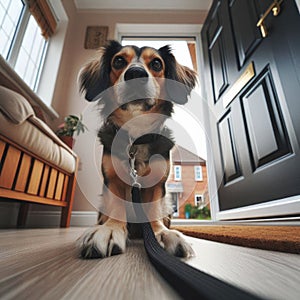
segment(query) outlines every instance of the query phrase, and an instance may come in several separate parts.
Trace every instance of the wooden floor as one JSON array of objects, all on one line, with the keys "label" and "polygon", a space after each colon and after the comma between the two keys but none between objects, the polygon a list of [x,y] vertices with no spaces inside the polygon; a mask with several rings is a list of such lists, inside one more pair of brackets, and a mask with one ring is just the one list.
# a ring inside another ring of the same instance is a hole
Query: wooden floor
[{"label": "wooden floor", "polygon": [[[75,249],[75,241],[84,228],[72,228],[68,229],[40,229],[0,230],[0,299],[55,299],[124,299],[128,300],[141,299],[179,299],[175,293],[164,281],[148,261],[142,242],[138,240],[130,242],[125,254],[101,260],[85,260],[79,259]],[[299,299],[300,291],[300,255],[289,254],[245,248],[189,238],[197,255],[186,262],[210,274],[240,287],[267,299]]]}]

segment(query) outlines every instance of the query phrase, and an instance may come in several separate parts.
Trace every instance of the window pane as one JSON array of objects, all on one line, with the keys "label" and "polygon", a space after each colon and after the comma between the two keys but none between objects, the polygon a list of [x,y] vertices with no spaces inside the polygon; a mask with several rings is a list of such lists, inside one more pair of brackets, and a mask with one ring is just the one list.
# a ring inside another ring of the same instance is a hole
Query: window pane
[{"label": "window pane", "polygon": [[15,68],[17,72],[22,78],[24,74],[25,74],[27,66],[27,63],[29,59],[29,55],[28,54],[25,50],[21,48],[18,57],[18,62]]},{"label": "window pane", "polygon": [[7,53],[9,48],[8,37],[6,36],[1,36],[0,43],[0,54],[4,55],[4,53]]},{"label": "window pane", "polygon": [[16,72],[20,75],[23,79],[33,90],[35,89],[38,76],[39,76],[40,66],[42,64],[43,56],[45,49],[46,41],[41,34],[40,29],[33,16],[31,16],[27,27],[25,33],[15,67]]},{"label": "window pane", "polygon": [[28,83],[29,86],[31,86],[35,83],[33,83],[33,78],[35,71],[35,66],[31,60],[29,60],[23,79],[26,83]]},{"label": "window pane", "polygon": [[181,166],[174,166],[174,180],[181,180]]},{"label": "window pane", "polygon": [[179,216],[178,201],[178,195],[179,194],[175,193],[170,194],[172,195],[172,202],[173,216]]},{"label": "window pane", "polygon": [[196,206],[201,209],[205,206],[203,195],[195,195],[195,206]]},{"label": "window pane", "polygon": [[24,3],[20,0],[16,1],[10,0],[0,0],[0,12],[1,10],[0,17],[0,54],[5,58],[7,58],[14,36],[19,20],[21,16],[23,7],[24,7]]},{"label": "window pane", "polygon": [[194,167],[195,175],[195,180],[198,181],[202,181],[202,167],[200,166],[196,166]]}]

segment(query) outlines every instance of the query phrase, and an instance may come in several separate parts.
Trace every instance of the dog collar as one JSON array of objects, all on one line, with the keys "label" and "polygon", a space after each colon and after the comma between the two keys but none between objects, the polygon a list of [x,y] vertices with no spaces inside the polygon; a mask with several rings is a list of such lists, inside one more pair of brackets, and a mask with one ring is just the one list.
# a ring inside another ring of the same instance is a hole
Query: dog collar
[{"label": "dog collar", "polygon": [[152,143],[158,139],[161,135],[160,133],[161,131],[157,133],[148,133],[141,136],[137,138],[134,138],[125,130],[112,124],[113,128],[114,127],[116,134],[120,132],[121,136],[126,136],[128,141],[130,145],[137,145],[148,144]]},{"label": "dog collar", "polygon": [[134,140],[132,144],[134,145],[149,144],[153,142],[158,139],[158,137],[161,135],[158,133],[149,133],[151,134],[146,134],[140,137],[135,140]]}]

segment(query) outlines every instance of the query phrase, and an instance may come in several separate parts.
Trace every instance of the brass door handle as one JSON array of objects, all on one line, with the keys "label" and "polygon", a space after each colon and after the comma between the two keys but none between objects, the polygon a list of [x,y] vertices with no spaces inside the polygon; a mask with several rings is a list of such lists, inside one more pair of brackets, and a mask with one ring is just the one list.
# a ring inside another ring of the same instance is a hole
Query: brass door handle
[{"label": "brass door handle", "polygon": [[267,28],[264,23],[265,19],[266,19],[270,12],[273,12],[273,16],[277,16],[280,12],[280,5],[282,4],[283,0],[275,0],[269,7],[262,16],[257,23],[257,27],[259,27],[261,31],[262,37],[264,38],[268,35],[268,31]]}]

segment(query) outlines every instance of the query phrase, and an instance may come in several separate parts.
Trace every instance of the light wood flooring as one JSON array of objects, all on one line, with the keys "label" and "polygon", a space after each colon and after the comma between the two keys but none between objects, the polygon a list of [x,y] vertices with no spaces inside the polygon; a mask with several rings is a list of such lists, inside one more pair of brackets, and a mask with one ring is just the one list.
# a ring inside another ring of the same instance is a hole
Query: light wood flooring
[{"label": "light wood flooring", "polygon": [[[156,271],[149,262],[141,240],[130,241],[125,254],[104,259],[90,260],[79,259],[75,249],[75,241],[85,228],[71,228],[67,229],[40,229],[0,230],[0,299],[97,299],[124,299],[128,300],[143,299],[179,299],[177,295],[168,285]],[[203,240],[188,238],[196,253],[196,257],[189,259],[188,263],[212,275],[249,291],[267,299],[300,299],[300,255],[289,254],[239,247]]]}]

